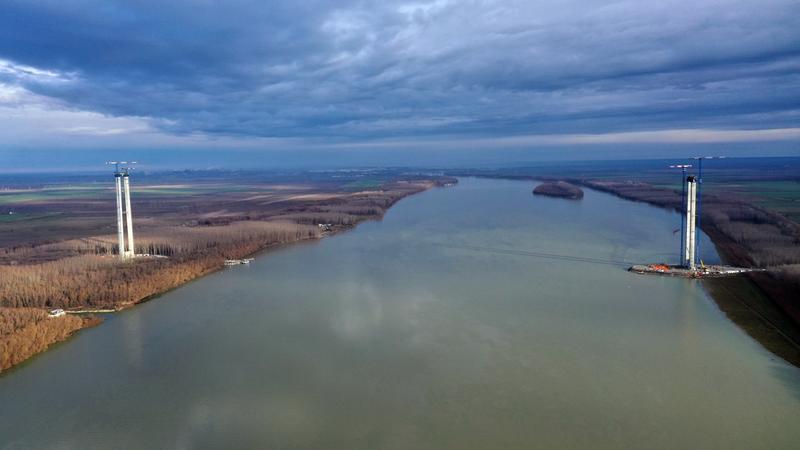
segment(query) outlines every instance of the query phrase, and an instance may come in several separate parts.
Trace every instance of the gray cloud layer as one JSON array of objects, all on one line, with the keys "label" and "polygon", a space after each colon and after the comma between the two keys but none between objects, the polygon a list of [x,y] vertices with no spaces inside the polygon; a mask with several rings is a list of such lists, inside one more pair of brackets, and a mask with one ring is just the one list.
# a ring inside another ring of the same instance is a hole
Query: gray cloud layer
[{"label": "gray cloud layer", "polygon": [[56,0],[50,1],[0,1],[0,59],[53,73],[42,75],[0,69],[0,80],[78,109],[116,116],[147,116],[155,126],[172,133],[280,137],[322,137],[346,140],[424,136],[503,136],[529,134],[597,133],[678,128],[713,128],[730,129],[797,127],[800,117],[800,4],[794,0],[607,1],[577,0],[499,1],[485,0],[404,2],[400,1],[162,1]]}]

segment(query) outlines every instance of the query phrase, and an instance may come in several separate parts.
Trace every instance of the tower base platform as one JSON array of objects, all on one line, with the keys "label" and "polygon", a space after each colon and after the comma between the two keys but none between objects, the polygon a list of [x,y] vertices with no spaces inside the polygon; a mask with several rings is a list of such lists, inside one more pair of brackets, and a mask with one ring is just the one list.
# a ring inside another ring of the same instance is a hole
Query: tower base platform
[{"label": "tower base platform", "polygon": [[660,264],[651,264],[647,265],[633,265],[628,270],[633,273],[662,275],[689,278],[714,278],[732,276],[743,274],[749,272],[756,272],[763,271],[766,269],[748,268],[720,265],[703,265],[693,270],[685,267],[672,265]]}]

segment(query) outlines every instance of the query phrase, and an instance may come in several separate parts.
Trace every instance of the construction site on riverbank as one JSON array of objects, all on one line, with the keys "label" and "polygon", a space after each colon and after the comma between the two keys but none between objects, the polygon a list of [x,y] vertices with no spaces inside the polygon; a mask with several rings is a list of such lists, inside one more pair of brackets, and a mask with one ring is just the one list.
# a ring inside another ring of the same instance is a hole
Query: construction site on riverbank
[{"label": "construction site on riverbank", "polygon": [[642,274],[649,274],[664,275],[691,278],[714,278],[739,275],[749,272],[764,271],[765,269],[744,268],[724,265],[702,265],[694,269],[691,269],[681,266],[661,264],[650,264],[646,265],[634,265],[629,268],[629,271]]},{"label": "construction site on riverbank", "polygon": [[701,259],[698,263],[699,243],[697,236],[697,229],[700,216],[699,212],[701,203],[699,194],[702,183],[702,160],[709,157],[696,158],[700,164],[698,175],[687,175],[687,170],[693,165],[675,165],[670,167],[682,170],[682,185],[681,238],[680,265],[664,264],[633,265],[628,269],[633,273],[663,275],[691,278],[714,278],[739,275],[749,272],[764,271],[764,269],[748,268],[720,265],[705,265]]}]

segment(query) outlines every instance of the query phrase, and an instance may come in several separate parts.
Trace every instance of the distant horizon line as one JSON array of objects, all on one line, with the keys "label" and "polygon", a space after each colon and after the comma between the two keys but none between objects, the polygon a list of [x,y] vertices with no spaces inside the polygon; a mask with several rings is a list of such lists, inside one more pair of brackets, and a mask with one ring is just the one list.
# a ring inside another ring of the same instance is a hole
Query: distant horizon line
[{"label": "distant horizon line", "polygon": [[[398,165],[394,164],[378,165],[371,164],[323,165],[318,166],[304,165],[280,165],[257,167],[215,166],[199,167],[178,167],[170,164],[158,165],[148,170],[146,161],[138,167],[134,174],[151,175],[186,172],[205,173],[218,172],[259,173],[294,171],[306,173],[318,172],[389,170],[413,170],[417,171],[444,170],[468,170],[518,168],[529,168],[541,166],[556,167],[560,165],[571,165],[583,163],[601,164],[605,163],[644,162],[678,162],[692,159],[687,156],[675,157],[587,159],[553,159],[534,161],[523,161],[500,163],[441,165],[434,164],[426,165]],[[78,167],[67,169],[41,170],[41,168],[23,168],[8,170],[0,168],[0,175],[35,175],[39,174],[56,175],[82,175],[91,176],[109,173],[104,163],[98,163],[98,168]],[[800,155],[738,156],[730,156],[708,152],[702,153],[698,152],[698,156],[706,156],[723,157],[728,160],[761,160],[794,159],[800,160]]]}]

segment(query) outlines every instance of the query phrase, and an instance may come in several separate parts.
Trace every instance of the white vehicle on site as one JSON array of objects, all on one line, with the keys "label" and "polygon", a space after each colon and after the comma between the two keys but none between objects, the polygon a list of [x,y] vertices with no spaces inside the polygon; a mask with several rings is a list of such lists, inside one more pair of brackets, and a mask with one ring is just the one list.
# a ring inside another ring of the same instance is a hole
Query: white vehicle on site
[{"label": "white vehicle on site", "polygon": [[67,313],[62,309],[54,309],[49,312],[49,317],[52,318],[63,316]]}]

